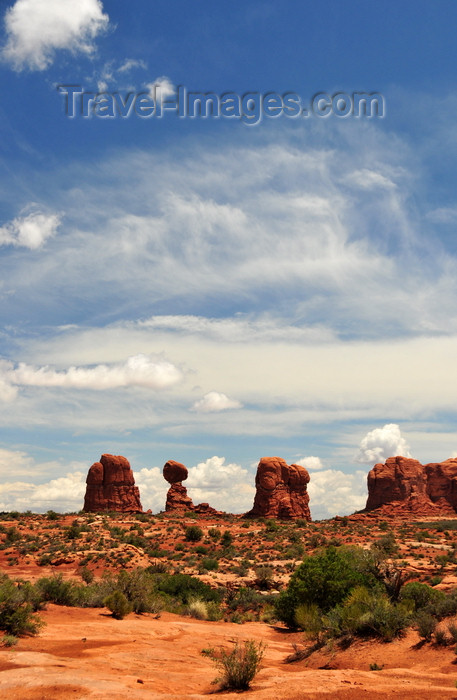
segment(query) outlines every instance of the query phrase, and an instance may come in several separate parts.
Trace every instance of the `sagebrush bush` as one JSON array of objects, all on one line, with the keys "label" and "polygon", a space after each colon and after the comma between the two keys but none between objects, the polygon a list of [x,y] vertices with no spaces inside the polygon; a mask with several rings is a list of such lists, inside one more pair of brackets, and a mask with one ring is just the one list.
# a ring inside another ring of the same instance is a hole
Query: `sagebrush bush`
[{"label": "sagebrush bush", "polygon": [[203,537],[203,531],[198,525],[192,525],[185,528],[185,537],[186,541],[193,542],[200,541]]},{"label": "sagebrush bush", "polygon": [[220,683],[223,689],[244,690],[248,689],[252,680],[258,671],[266,648],[263,643],[257,643],[252,640],[247,640],[242,644],[237,641],[233,650],[229,652],[223,649],[221,649],[218,655],[211,653],[211,657],[213,661],[222,673],[220,678],[215,679],[214,683]]},{"label": "sagebrush bush", "polygon": [[115,590],[111,595],[106,598],[104,602],[106,607],[111,611],[112,615],[115,619],[122,619],[131,612],[132,612],[132,608],[131,604],[126,597],[121,591]]},{"label": "sagebrush bush", "polygon": [[416,615],[416,619],[417,629],[420,637],[426,641],[430,642],[435,631],[437,625],[437,621],[432,615],[428,613],[421,609]]},{"label": "sagebrush bush", "polygon": [[208,611],[206,602],[200,599],[196,598],[194,599],[190,599],[187,608],[187,614],[195,619],[204,620],[208,620]]},{"label": "sagebrush bush", "polygon": [[23,592],[7,577],[5,576],[0,579],[0,629],[6,633],[13,636],[36,635],[44,623],[34,612],[32,605],[26,601]]}]

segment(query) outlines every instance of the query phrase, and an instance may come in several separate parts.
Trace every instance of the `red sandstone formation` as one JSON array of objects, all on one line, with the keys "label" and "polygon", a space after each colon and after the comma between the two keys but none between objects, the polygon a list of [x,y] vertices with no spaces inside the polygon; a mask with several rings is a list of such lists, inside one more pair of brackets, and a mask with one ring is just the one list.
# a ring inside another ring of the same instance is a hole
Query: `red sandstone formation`
[{"label": "red sandstone formation", "polygon": [[310,479],[308,472],[304,467],[295,464],[289,465],[282,459],[278,457],[263,457],[259,463],[255,480],[256,488],[256,493],[252,510],[245,515],[249,517],[276,517],[282,519],[290,519],[303,518],[311,522],[309,506],[309,496],[307,492],[307,484]]},{"label": "red sandstone formation", "polygon": [[171,484],[175,484],[180,483],[188,478],[188,471],[185,465],[175,461],[169,460],[164,466],[163,471],[163,475],[166,480]]},{"label": "red sandstone formation", "polygon": [[135,485],[133,473],[128,460],[122,456],[115,456],[108,454],[103,454],[99,462],[95,463],[90,467],[86,481],[86,491],[83,511],[90,511],[142,512],[139,491]]},{"label": "red sandstone formation", "polygon": [[170,460],[164,465],[163,472],[163,476],[171,485],[167,493],[166,506],[166,511],[190,511],[202,514],[218,514],[218,511],[210,507],[208,503],[202,503],[195,506],[190,498],[187,494],[187,489],[181,484],[188,476],[188,471],[184,464]]},{"label": "red sandstone formation", "polygon": [[368,497],[365,511],[372,511],[376,509],[381,515],[393,515],[412,514],[422,516],[433,515],[454,515],[457,511],[457,459],[449,459],[441,463],[432,463],[424,465],[413,459],[399,456],[388,458],[385,464],[380,463],[375,465],[368,475]]}]

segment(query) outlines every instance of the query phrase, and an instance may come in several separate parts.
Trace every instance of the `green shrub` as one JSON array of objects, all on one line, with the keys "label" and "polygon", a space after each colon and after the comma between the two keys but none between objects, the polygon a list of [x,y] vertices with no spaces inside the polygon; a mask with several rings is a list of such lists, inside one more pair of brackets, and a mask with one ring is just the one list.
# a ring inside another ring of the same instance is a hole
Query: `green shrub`
[{"label": "green shrub", "polygon": [[435,618],[431,615],[423,610],[420,610],[416,617],[417,629],[420,637],[426,641],[430,642],[437,626],[437,622]]},{"label": "green shrub", "polygon": [[200,566],[202,570],[211,571],[217,571],[219,567],[219,563],[217,559],[213,558],[204,558],[201,562]]},{"label": "green shrub", "polygon": [[187,608],[187,614],[192,617],[201,620],[208,620],[208,611],[206,602],[200,599],[194,598],[196,599],[190,599]]},{"label": "green shrub", "polygon": [[337,606],[324,618],[324,623],[330,636],[378,636],[385,641],[390,641],[401,634],[411,621],[411,615],[406,605],[392,603],[385,594],[381,594],[377,591],[370,591],[366,587],[360,586],[354,589],[345,600],[343,605]]},{"label": "green shrub", "polygon": [[306,604],[315,604],[324,612],[328,611],[344,600],[352,589],[360,585],[365,585],[369,587],[379,587],[374,577],[367,569],[366,555],[362,549],[347,547],[329,547],[324,550],[306,558],[293,574],[286,590],[281,593],[276,600],[275,607],[277,617],[291,627],[295,626],[295,612],[299,605]]},{"label": "green shrub", "polygon": [[36,587],[40,594],[43,601],[51,602],[60,605],[72,606],[76,604],[78,596],[78,586],[74,581],[64,580],[62,574],[40,578],[37,582]]},{"label": "green shrub", "polygon": [[222,594],[197,578],[187,574],[177,574],[169,575],[165,574],[159,576],[157,580],[157,590],[169,596],[179,599],[182,603],[187,604],[191,598],[197,597],[203,599],[201,600],[220,602]]},{"label": "green shrub", "polygon": [[405,601],[409,600],[413,602],[415,611],[419,611],[446,598],[444,593],[431,587],[426,584],[417,582],[411,582],[404,585],[400,594],[400,600]]},{"label": "green shrub", "polygon": [[18,642],[19,641],[17,637],[13,635],[5,635],[1,640],[3,646],[7,647],[11,647],[15,646]]},{"label": "green shrub", "polygon": [[251,640],[246,640],[243,645],[237,641],[234,648],[231,652],[221,649],[219,655],[210,652],[211,658],[222,673],[222,677],[215,680],[214,683],[220,683],[223,689],[244,690],[248,689],[252,681],[259,669],[265,650],[265,645]]},{"label": "green shrub", "polygon": [[295,612],[295,622],[298,627],[305,631],[307,637],[313,639],[317,639],[320,633],[323,629],[323,624],[321,612],[316,604],[303,604],[298,606]]},{"label": "green shrub", "polygon": [[186,541],[192,542],[196,542],[201,540],[203,536],[203,531],[198,525],[192,525],[185,528],[185,537]]},{"label": "green shrub", "polygon": [[32,635],[37,634],[41,626],[45,623],[34,613],[32,605],[26,601],[23,592],[7,577],[0,578],[0,629],[6,633],[15,636]]},{"label": "green shrub", "polygon": [[231,532],[227,530],[225,530],[220,540],[220,543],[223,548],[227,548],[231,546],[233,542],[233,536]]},{"label": "green shrub", "polygon": [[115,590],[112,594],[105,599],[104,603],[107,608],[111,611],[112,615],[115,619],[122,619],[128,614],[132,611],[132,607],[130,603],[124,594],[120,590]]}]

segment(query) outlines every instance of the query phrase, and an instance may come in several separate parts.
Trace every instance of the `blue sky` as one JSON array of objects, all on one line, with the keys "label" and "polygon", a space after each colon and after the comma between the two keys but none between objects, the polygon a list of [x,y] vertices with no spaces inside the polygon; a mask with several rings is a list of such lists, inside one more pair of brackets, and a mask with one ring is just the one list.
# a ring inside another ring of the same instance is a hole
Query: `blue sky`
[{"label": "blue sky", "polygon": [[[455,2],[250,2],[159,2],[19,0],[2,4],[0,212],[1,315],[0,356],[0,509],[77,510],[82,506],[86,470],[104,451],[127,456],[132,464],[145,508],[163,509],[166,487],[160,469],[169,458],[184,462],[190,469],[188,484],[193,499],[239,513],[252,505],[255,468],[261,456],[276,455],[309,467],[312,512],[316,518],[352,512],[365,504],[367,470],[390,455],[409,454],[425,463],[457,455],[455,388],[457,343],[456,172],[457,168]],[[66,116],[64,91],[57,86],[76,85],[108,100],[143,93],[149,101],[172,100],[179,85],[190,91],[257,95],[294,93],[307,108],[316,94],[379,93],[384,99],[384,116],[265,116],[253,125],[235,117],[181,118],[170,110],[162,116]]]}]

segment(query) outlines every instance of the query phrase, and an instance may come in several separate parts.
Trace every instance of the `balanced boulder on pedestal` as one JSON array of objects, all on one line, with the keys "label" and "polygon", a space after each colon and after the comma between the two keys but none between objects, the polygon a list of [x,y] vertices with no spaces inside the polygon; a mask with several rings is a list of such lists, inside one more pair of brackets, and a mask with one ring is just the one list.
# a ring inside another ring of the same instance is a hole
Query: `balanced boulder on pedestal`
[{"label": "balanced boulder on pedestal", "polygon": [[99,462],[96,462],[90,467],[86,481],[86,491],[83,511],[89,512],[108,511],[123,512],[143,512],[139,491],[135,484],[133,473],[130,465],[126,457],[103,454]]},{"label": "balanced boulder on pedestal", "polygon": [[210,507],[208,503],[202,503],[195,506],[190,498],[187,494],[187,489],[182,485],[182,481],[186,480],[188,476],[188,471],[184,464],[170,460],[164,465],[163,472],[163,476],[171,485],[167,493],[166,506],[166,511],[189,511],[204,514],[214,515],[220,513],[215,508]]}]

